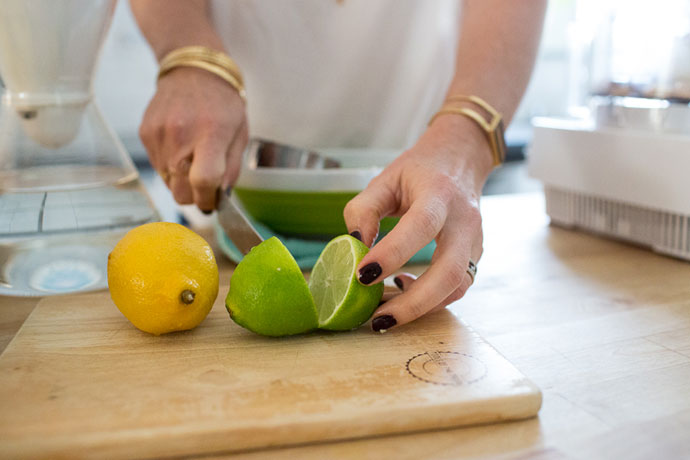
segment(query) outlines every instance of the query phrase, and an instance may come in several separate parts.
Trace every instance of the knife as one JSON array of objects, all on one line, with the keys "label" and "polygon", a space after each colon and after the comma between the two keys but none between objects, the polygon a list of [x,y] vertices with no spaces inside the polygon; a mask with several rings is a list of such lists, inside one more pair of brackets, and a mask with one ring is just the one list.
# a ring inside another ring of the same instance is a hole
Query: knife
[{"label": "knife", "polygon": [[253,247],[261,243],[263,239],[249,221],[237,200],[236,196],[232,192],[232,187],[223,190],[219,190],[218,197],[217,213],[218,221],[228,237],[235,245],[240,252],[244,255],[248,254]]}]

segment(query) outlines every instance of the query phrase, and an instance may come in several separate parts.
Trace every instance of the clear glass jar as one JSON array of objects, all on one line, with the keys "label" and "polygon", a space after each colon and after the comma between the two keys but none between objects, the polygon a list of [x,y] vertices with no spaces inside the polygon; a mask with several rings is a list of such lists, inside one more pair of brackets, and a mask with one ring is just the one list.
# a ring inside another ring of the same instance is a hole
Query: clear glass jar
[{"label": "clear glass jar", "polygon": [[690,134],[690,22],[690,0],[644,0],[632,1],[610,0],[596,2],[579,0],[571,37],[572,41],[570,104],[575,112],[591,114],[597,126],[610,126]]}]

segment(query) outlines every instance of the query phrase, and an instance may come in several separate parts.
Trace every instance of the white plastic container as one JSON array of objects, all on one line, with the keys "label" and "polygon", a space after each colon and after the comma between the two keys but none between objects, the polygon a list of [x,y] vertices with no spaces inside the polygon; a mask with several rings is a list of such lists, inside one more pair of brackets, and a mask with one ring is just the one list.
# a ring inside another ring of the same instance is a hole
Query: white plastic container
[{"label": "white plastic container", "polygon": [[535,119],[534,124],[534,136],[529,150],[528,165],[530,175],[542,181],[545,189],[547,213],[555,224],[584,230],[635,243],[669,255],[690,261],[690,136],[650,130],[598,127],[587,121],[551,119]]}]

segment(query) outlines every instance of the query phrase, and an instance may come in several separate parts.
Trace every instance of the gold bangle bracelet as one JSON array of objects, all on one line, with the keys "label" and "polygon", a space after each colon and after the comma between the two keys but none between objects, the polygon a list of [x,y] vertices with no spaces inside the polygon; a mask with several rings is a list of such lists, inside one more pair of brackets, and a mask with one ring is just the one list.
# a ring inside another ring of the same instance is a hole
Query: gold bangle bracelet
[{"label": "gold bangle bracelet", "polygon": [[165,66],[168,62],[180,59],[197,59],[217,65],[226,70],[237,79],[240,83],[244,84],[242,75],[239,68],[234,61],[225,53],[209,48],[201,46],[189,46],[178,48],[170,52],[161,60],[160,65]]},{"label": "gold bangle bracelet", "polygon": [[485,132],[489,131],[491,128],[488,122],[477,112],[473,110],[468,108],[464,108],[452,107],[444,106],[433,116],[429,123],[430,124],[439,116],[446,114],[458,114],[466,116],[470,118],[476,122]]},{"label": "gold bangle bracelet", "polygon": [[[442,107],[431,119],[427,125],[431,125],[437,117],[446,114],[457,114],[465,116],[474,121],[485,133],[491,148],[494,167],[502,164],[505,160],[507,150],[504,137],[504,128],[502,115],[484,100],[476,96],[454,95],[448,97]],[[470,108],[464,107],[458,107],[456,104],[462,102],[468,102],[473,103],[485,110],[491,117],[488,121],[476,111]]]},{"label": "gold bangle bracelet", "polygon": [[451,95],[446,99],[446,103],[461,102],[465,101],[473,103],[479,106],[488,112],[492,117],[497,118],[502,118],[501,114],[497,111],[489,104],[484,100],[477,96],[469,95],[471,96],[459,95]]},{"label": "gold bangle bracelet", "polygon": [[229,72],[223,68],[205,61],[189,58],[179,58],[174,60],[170,60],[163,65],[159,70],[158,77],[159,79],[172,70],[177,67],[196,67],[207,71],[219,77],[231,85],[238,93],[242,99],[246,102],[246,93],[242,84]]},{"label": "gold bangle bracelet", "polygon": [[242,85],[244,85],[242,75],[236,72],[232,71],[215,59],[211,57],[207,58],[201,58],[195,55],[189,54],[182,54],[171,58],[167,58],[160,62],[160,68],[167,67],[172,63],[184,61],[196,61],[205,62],[218,67],[229,73],[231,75]]}]

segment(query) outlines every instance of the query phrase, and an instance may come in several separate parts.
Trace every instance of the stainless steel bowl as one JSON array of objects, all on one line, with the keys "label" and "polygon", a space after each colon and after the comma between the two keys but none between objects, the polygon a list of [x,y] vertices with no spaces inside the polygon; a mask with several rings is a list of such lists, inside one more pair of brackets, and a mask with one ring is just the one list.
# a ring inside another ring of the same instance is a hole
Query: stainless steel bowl
[{"label": "stainless steel bowl", "polygon": [[340,167],[340,162],[334,159],[326,157],[316,152],[306,149],[296,147],[258,138],[255,138],[249,141],[246,160],[248,169],[267,168],[313,169],[327,169]]}]

